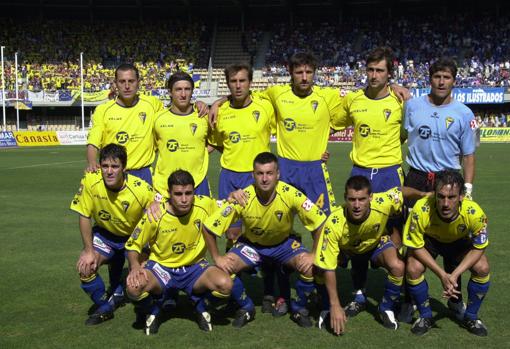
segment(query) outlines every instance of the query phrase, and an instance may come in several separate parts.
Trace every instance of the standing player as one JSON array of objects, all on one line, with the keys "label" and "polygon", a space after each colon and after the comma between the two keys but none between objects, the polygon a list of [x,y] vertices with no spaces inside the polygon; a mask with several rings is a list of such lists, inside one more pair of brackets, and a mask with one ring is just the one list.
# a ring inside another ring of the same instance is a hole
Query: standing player
[{"label": "standing player", "polygon": [[[207,311],[205,299],[211,296],[228,297],[232,287],[232,282],[228,274],[214,266],[210,267],[205,257],[206,249],[202,229],[205,220],[217,207],[215,199],[204,196],[194,196],[194,179],[188,171],[177,170],[168,177],[169,199],[161,203],[162,217],[157,221],[149,221],[147,215],[140,221],[126,244],[130,266],[130,272],[127,279],[127,293],[134,300],[137,312],[146,315],[146,324],[145,331],[147,335],[157,333],[160,325],[160,311],[158,299],[168,290],[184,290],[194,302],[200,330],[212,331],[210,315]],[[139,256],[143,248],[148,243],[152,247],[147,264],[143,268],[139,261]]]},{"label": "standing player", "polygon": [[92,118],[92,127],[88,135],[87,156],[88,166],[86,171],[95,171],[98,167],[96,158],[98,152],[105,144],[114,143],[125,146],[128,157],[128,163],[126,168],[130,173],[143,179],[152,185],[152,178],[150,167],[155,158],[155,151],[153,133],[154,118],[157,112],[163,109],[163,103],[155,97],[138,94],[140,79],[138,69],[132,64],[122,64],[116,68],[114,82],[118,95],[116,99],[103,103],[97,107]]},{"label": "standing player", "polygon": [[155,117],[154,132],[154,138],[156,142],[158,151],[158,158],[155,169],[154,178],[154,187],[157,193],[165,197],[169,196],[167,184],[169,174],[178,169],[182,169],[191,173],[197,186],[194,190],[196,195],[211,196],[210,189],[206,176],[209,162],[209,153],[207,144],[208,130],[208,123],[206,119],[199,116],[191,101],[194,85],[192,78],[187,73],[178,72],[170,76],[167,87],[171,96],[172,104],[170,108],[159,112]]},{"label": "standing player", "polygon": [[[326,218],[325,214],[297,189],[279,180],[278,160],[271,152],[260,153],[254,160],[253,167],[254,184],[246,188],[247,201],[244,207],[237,203],[225,205],[205,222],[207,246],[217,266],[229,273],[237,273],[254,268],[265,262],[276,263],[298,271],[300,276],[296,283],[297,300],[291,303],[292,319],[302,327],[311,327],[312,325],[306,306],[308,294],[313,290],[313,279],[312,270],[314,255],[306,250],[300,242],[291,237],[294,216],[297,214],[307,229],[312,232],[315,241],[316,233]],[[242,282],[234,282],[233,295],[241,307],[236,314],[233,326],[241,327],[254,318],[255,312],[253,303],[249,297],[245,296]],[[232,222],[241,218],[245,227],[244,232],[235,245],[226,255],[222,256],[218,253],[215,237],[224,234]]]},{"label": "standing player", "polygon": [[387,47],[378,47],[369,53],[366,62],[366,68],[368,84],[365,88],[348,93],[343,100],[340,108],[333,121],[333,125],[335,129],[353,126],[354,130],[353,141],[353,147],[350,155],[353,165],[351,176],[360,175],[367,177],[371,182],[374,193],[386,191],[396,186],[400,187],[403,183],[403,173],[401,167],[402,160],[401,141],[400,133],[403,116],[402,103],[391,91],[389,87],[389,79],[393,71],[393,52]]},{"label": "standing player", "polygon": [[[345,202],[344,206],[332,212],[328,218],[322,230],[315,255],[315,265],[324,271],[325,284],[329,295],[331,327],[337,335],[344,331],[346,320],[346,315],[340,304],[338,295],[335,271],[339,262],[342,267],[346,267],[350,259],[352,265],[354,290],[364,289],[367,275],[369,262],[374,267],[383,266],[388,272],[383,296],[378,308],[382,323],[385,327],[396,330],[399,326],[394,313],[394,306],[399,297],[404,275],[404,263],[398,256],[396,246],[389,237],[386,227],[386,223],[391,216],[400,215],[403,204],[402,192],[397,188],[390,189],[388,192],[372,194],[370,181],[365,176],[357,175],[349,178],[346,183],[344,196]],[[364,307],[360,311],[364,309],[365,303],[360,304]],[[322,314],[321,320],[325,319]]]},{"label": "standing player", "polygon": [[[221,149],[222,155],[220,160],[222,168],[219,179],[219,199],[226,199],[230,193],[253,184],[253,160],[258,153],[270,151],[270,136],[274,131],[275,116],[272,104],[268,101],[251,94],[250,88],[253,75],[253,69],[249,64],[241,63],[228,66],[225,70],[225,78],[230,91],[229,103],[225,103],[219,108],[217,122],[210,143]],[[264,298],[262,312],[272,312],[276,315],[280,314],[276,309],[286,313],[286,304],[284,300],[278,308],[273,308],[274,298],[274,269],[268,266],[263,266],[264,284]],[[278,273],[278,278],[282,299],[290,299],[290,286],[288,282],[288,276],[282,273]],[[241,233],[241,220],[232,224],[227,234],[229,241],[235,240]]]},{"label": "standing player", "polygon": [[[366,69],[368,84],[365,88],[347,94],[343,100],[339,113],[334,117],[333,126],[336,129],[350,126],[354,127],[353,148],[350,154],[353,165],[351,176],[360,175],[369,179],[374,193],[384,192],[395,187],[401,187],[403,183],[401,139],[401,126],[403,117],[402,102],[394,95],[389,87],[389,79],[393,71],[393,64],[394,58],[391,49],[384,47],[378,47],[371,51],[366,60]],[[346,306],[347,316],[354,317],[364,308],[367,300],[362,289],[357,289],[355,300]],[[390,219],[388,228],[395,242],[400,246],[400,236],[392,233],[400,230],[403,223],[400,218]],[[356,279],[357,272],[353,265],[352,275]],[[367,274],[360,270],[360,277]]]},{"label": "standing player", "polygon": [[[410,100],[406,103],[404,127],[408,140],[408,154],[406,160],[410,167],[405,180],[405,185],[419,190],[430,191],[434,190],[435,173],[448,169],[461,170],[461,159],[462,159],[465,182],[465,196],[471,199],[475,169],[475,144],[473,130],[476,126],[475,117],[471,110],[463,104],[453,99],[452,92],[456,77],[457,69],[455,62],[447,57],[433,63],[429,69],[429,76],[431,88],[430,94]],[[449,309],[454,312],[458,318],[462,319],[465,307],[460,293],[458,298],[451,298],[448,302]],[[407,314],[402,313],[403,318],[411,321],[412,309],[408,308]],[[415,200],[406,200],[406,205],[410,210],[415,204]],[[445,265],[447,272],[452,272],[454,267],[450,265]],[[461,282],[459,278],[458,285],[461,290]]]},{"label": "standing player", "polygon": [[[101,149],[99,157],[100,165],[100,171],[88,172],[82,180],[80,187],[71,204],[71,209],[80,214],[79,225],[84,247],[77,264],[82,289],[89,295],[97,307],[95,312],[86,320],[86,325],[94,325],[113,318],[114,304],[106,300],[104,283],[97,271],[102,264],[115,262],[122,269],[124,262],[124,244],[154,197],[152,189],[147,183],[137,177],[126,174],[127,155],[124,147],[116,144],[110,144]],[[111,289],[115,290],[120,284],[120,274],[115,270],[110,269],[109,277]],[[92,226],[92,219],[96,222]]]},{"label": "standing player", "polygon": [[471,195],[475,171],[475,145],[473,129],[477,126],[473,112],[463,104],[453,99],[452,92],[456,77],[457,69],[455,62],[447,57],[433,63],[429,69],[429,76],[431,88],[430,94],[407,101],[405,109],[405,118],[404,127],[407,134],[409,151],[406,160],[410,166],[409,172],[406,179],[406,185],[422,190],[431,191],[434,186],[434,173],[447,169],[461,170],[461,158],[462,160],[466,195]]},{"label": "standing player", "polygon": [[315,57],[307,53],[297,53],[290,58],[288,67],[291,78],[291,83],[287,85],[279,85],[271,86],[260,94],[270,100],[276,111],[277,149],[282,181],[291,184],[303,193],[328,215],[330,211],[330,206],[334,204],[334,197],[326,165],[321,159],[326,150],[330,129],[330,122],[333,116],[338,112],[341,102],[339,90],[314,86],[314,79],[317,63]]},{"label": "standing player", "polygon": [[[423,274],[428,267],[440,280],[443,287],[443,296],[449,299],[460,297],[460,292],[457,288],[457,281],[465,271],[470,270],[471,277],[467,287],[468,295],[468,304],[463,317],[462,322],[469,332],[479,336],[487,336],[487,329],[478,316],[478,311],[490,285],[490,272],[485,250],[488,245],[487,219],[483,211],[478,204],[464,197],[463,191],[464,181],[459,172],[448,170],[437,173],[435,184],[435,196],[422,199],[416,202],[407,220],[404,231],[403,242],[408,248],[408,257],[406,267],[406,277],[410,292],[418,308],[420,316],[412,326],[411,332],[418,335],[424,335],[432,326],[432,313],[428,296],[428,285]],[[438,255],[442,255],[445,265],[453,265],[454,269],[449,272],[440,267],[435,259]]]}]

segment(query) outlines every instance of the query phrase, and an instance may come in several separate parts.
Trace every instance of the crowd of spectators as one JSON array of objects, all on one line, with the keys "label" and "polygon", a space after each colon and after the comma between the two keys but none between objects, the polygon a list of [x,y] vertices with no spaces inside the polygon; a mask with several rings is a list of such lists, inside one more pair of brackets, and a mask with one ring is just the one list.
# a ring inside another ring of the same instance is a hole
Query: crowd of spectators
[{"label": "crowd of spectators", "polygon": [[[364,59],[368,51],[376,46],[385,45],[392,47],[396,53],[394,81],[406,87],[419,88],[428,87],[428,68],[431,61],[443,55],[454,57],[460,66],[456,86],[463,87],[487,86],[491,87],[510,86],[510,43],[505,38],[510,36],[510,23],[501,18],[480,16],[476,18],[460,14],[452,21],[450,17],[428,16],[409,18],[396,18],[390,22],[372,17],[368,19],[355,18],[345,20],[342,24],[318,23],[277,24],[261,27],[248,24],[241,44],[254,55],[265,33],[272,33],[272,39],[266,52],[263,75],[274,79],[288,75],[285,65],[288,58],[297,51],[308,50],[317,55],[320,63],[317,78],[318,85],[339,85],[347,83],[356,87],[365,85]],[[0,25],[0,38],[11,58],[15,50],[19,52],[19,76],[25,89],[32,91],[53,91],[63,89],[78,89],[81,83],[79,61],[80,52],[84,52],[85,91],[110,89],[115,65],[121,62],[136,62],[143,76],[142,90],[163,88],[169,75],[179,69],[190,72],[196,67],[207,67],[211,43],[211,28],[200,22],[103,22],[89,23],[73,21],[16,22],[6,19]],[[6,88],[13,90],[15,78],[12,58],[8,59],[6,66]]]},{"label": "crowd of spectators", "polygon": [[481,112],[475,112],[476,121],[479,127],[506,127],[510,126],[509,121],[510,117],[510,113],[501,112],[492,110]]},{"label": "crowd of spectators", "polygon": [[292,28],[282,24],[274,27],[274,35],[266,55],[265,76],[285,74],[285,62],[295,51],[308,50],[315,53],[323,66],[319,71],[319,83],[329,85],[340,82],[346,83],[353,82],[358,86],[365,85],[363,68],[368,51],[377,46],[385,45],[393,48],[396,56],[395,65],[395,82],[408,87],[422,88],[428,86],[428,69],[430,62],[442,56],[449,56],[455,58],[459,65],[457,86],[463,87],[492,86],[510,86],[510,43],[505,39],[510,33],[510,24],[506,19],[489,16],[472,17],[460,14],[454,18],[438,16],[426,16],[410,18],[397,18],[390,22],[372,17],[366,20],[355,19],[347,20],[342,25],[300,23]]}]

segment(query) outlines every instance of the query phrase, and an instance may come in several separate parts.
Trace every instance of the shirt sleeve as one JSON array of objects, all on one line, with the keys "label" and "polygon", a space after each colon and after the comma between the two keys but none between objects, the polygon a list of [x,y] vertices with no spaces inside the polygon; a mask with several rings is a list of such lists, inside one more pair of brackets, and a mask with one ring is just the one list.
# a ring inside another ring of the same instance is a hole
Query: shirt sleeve
[{"label": "shirt sleeve", "polygon": [[139,222],[133,231],[131,235],[127,241],[125,245],[126,250],[136,251],[140,254],[144,246],[151,243],[155,234],[157,227],[158,222],[149,222],[146,214]]},{"label": "shirt sleeve", "polygon": [[341,103],[335,111],[331,116],[330,126],[335,130],[341,130],[347,127],[352,125],[352,121],[349,114],[350,96],[353,92],[350,92],[348,95],[342,98]]},{"label": "shirt sleeve", "polygon": [[204,225],[206,229],[217,236],[221,237],[228,229],[233,222],[237,221],[241,217],[242,207],[237,204],[233,204],[225,202],[221,207],[205,220]]},{"label": "shirt sleeve", "polygon": [[416,205],[415,205],[408,218],[404,227],[403,236],[403,244],[408,247],[416,249],[423,248],[425,244],[424,241],[424,235],[425,231],[423,221],[420,219],[420,215],[416,212],[420,212]]},{"label": "shirt sleeve", "polygon": [[327,220],[319,236],[319,239],[315,253],[315,259],[314,264],[324,270],[334,270],[337,268],[338,260],[338,256],[340,252],[339,244],[338,223],[336,215],[334,211]]},{"label": "shirt sleeve", "polygon": [[104,128],[105,127],[104,122],[104,112],[105,110],[104,105],[100,105],[96,108],[92,118],[92,127],[89,131],[87,143],[92,145],[99,149],[102,147],[102,143]]},{"label": "shirt sleeve", "polygon": [[80,186],[71,203],[70,208],[71,210],[76,212],[85,217],[90,218],[92,215],[93,202],[91,193],[90,192],[90,187],[87,183],[87,175],[81,179]]},{"label": "shirt sleeve", "polygon": [[474,134],[476,126],[476,123],[474,115],[471,110],[468,109],[466,113],[464,114],[463,123],[461,131],[462,133],[460,138],[461,148],[462,155],[472,155],[475,151],[475,136]]}]

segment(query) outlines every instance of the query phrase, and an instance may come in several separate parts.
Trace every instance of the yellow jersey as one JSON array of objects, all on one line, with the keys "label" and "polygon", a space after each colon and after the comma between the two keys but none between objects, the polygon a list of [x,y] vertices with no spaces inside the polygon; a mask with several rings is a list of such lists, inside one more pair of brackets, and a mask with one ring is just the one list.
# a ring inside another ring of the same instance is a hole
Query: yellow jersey
[{"label": "yellow jersey", "polygon": [[403,244],[408,247],[417,249],[425,246],[424,235],[427,235],[442,243],[451,243],[461,239],[467,238],[471,239],[474,248],[483,249],[488,246],[487,218],[484,212],[476,202],[464,198],[461,202],[457,218],[451,222],[446,222],[441,219],[437,212],[435,197],[426,197],[417,201],[410,214],[405,225],[403,235]]},{"label": "yellow jersey", "polygon": [[191,173],[195,182],[195,186],[198,186],[204,179],[207,174],[209,159],[209,154],[207,148],[207,140],[209,127],[207,119],[198,116],[198,112],[194,111],[188,115],[178,115],[167,109],[158,113],[155,118],[154,129],[154,136],[158,151],[158,157],[153,178],[155,191],[168,198],[168,178],[171,173],[179,169],[185,170]]},{"label": "yellow jersey", "polygon": [[89,132],[87,142],[99,149],[110,143],[114,143],[122,145],[126,148],[128,159],[126,169],[130,170],[146,167],[151,165],[155,158],[155,150],[153,134],[153,129],[155,114],[164,108],[161,101],[155,97],[139,94],[137,103],[133,106],[129,107],[124,107],[118,104],[115,99],[97,106],[92,117],[92,127]]},{"label": "yellow jersey", "polygon": [[207,249],[202,232],[202,227],[203,223],[217,207],[217,203],[214,199],[204,196],[195,196],[193,205],[189,213],[183,216],[178,217],[170,213],[166,210],[166,202],[161,203],[160,209],[164,212],[159,221],[149,221],[147,215],[143,217],[134,230],[126,243],[126,249],[141,253],[142,249],[146,244],[150,245],[150,251],[149,259],[154,261],[166,267],[175,268],[194,264],[205,258]]},{"label": "yellow jersey", "polygon": [[370,206],[370,211],[366,220],[359,224],[350,223],[345,216],[345,208],[341,207],[332,212],[328,218],[322,230],[320,235],[314,264],[325,270],[336,270],[338,257],[340,250],[355,254],[363,254],[375,248],[378,244],[382,235],[387,234],[386,225],[389,217],[398,215],[402,212],[403,200],[402,192],[396,187],[382,193],[374,193]]},{"label": "yellow jersey", "polygon": [[378,99],[371,99],[366,96],[364,88],[348,93],[344,98],[341,107],[332,122],[333,128],[338,130],[352,125],[354,130],[353,139],[353,146],[350,157],[354,165],[367,168],[381,168],[401,164],[402,160],[401,139],[400,135],[403,118],[403,105],[391,92],[385,97]]},{"label": "yellow jersey", "polygon": [[127,174],[124,185],[120,191],[116,192],[110,190],[105,186],[100,169],[92,173],[86,173],[81,182],[79,190],[74,197],[70,206],[70,209],[85,217],[94,219],[96,225],[105,229],[115,235],[128,237],[132,232],[138,222],[142,217],[146,208],[151,204],[154,199],[154,193],[151,186],[143,180],[137,177]]},{"label": "yellow jersey", "polygon": [[265,246],[273,246],[279,244],[289,237],[292,232],[294,217],[296,213],[307,230],[313,231],[319,228],[326,219],[326,215],[311,201],[301,192],[289,184],[279,181],[275,189],[277,194],[269,204],[261,204],[256,195],[255,188],[252,184],[244,189],[249,199],[245,206],[225,202],[222,207],[207,219],[204,225],[211,232],[218,236],[222,236],[233,222],[242,219],[244,228],[243,235],[250,242]]},{"label": "yellow jersey", "polygon": [[229,170],[237,172],[251,172],[253,168],[253,160],[260,152],[270,152],[270,135],[275,132],[275,119],[274,110],[272,104],[267,100],[252,96],[252,101],[248,106],[241,108],[234,108],[228,103],[224,103],[220,108],[218,112],[218,121],[209,143],[223,148],[222,155],[220,161],[222,167]]},{"label": "yellow jersey", "polygon": [[275,85],[259,93],[260,97],[270,99],[276,111],[277,149],[278,155],[285,158],[298,161],[315,161],[320,160],[327,147],[330,131],[330,122],[341,106],[341,97],[338,89],[314,86],[311,94],[305,97],[294,95],[291,84],[285,85]]}]

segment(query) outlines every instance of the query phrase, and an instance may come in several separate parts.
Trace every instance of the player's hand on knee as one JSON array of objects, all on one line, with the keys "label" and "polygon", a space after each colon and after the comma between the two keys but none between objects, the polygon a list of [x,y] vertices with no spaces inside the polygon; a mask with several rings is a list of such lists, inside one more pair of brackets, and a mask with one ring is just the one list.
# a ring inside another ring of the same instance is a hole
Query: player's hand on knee
[{"label": "player's hand on knee", "polygon": [[234,268],[234,261],[231,255],[229,254],[228,254],[224,256],[218,256],[215,260],[215,262],[216,266],[229,274],[233,274]]},{"label": "player's hand on knee", "polygon": [[135,288],[143,288],[147,285],[148,281],[147,270],[141,267],[136,267],[138,268],[133,268],[128,275],[126,279],[126,283],[128,287]]},{"label": "player's hand on knee", "polygon": [[306,252],[299,255],[297,260],[296,261],[296,269],[302,274],[306,275],[310,275],[313,269],[314,255],[311,253]]},{"label": "player's hand on knee", "polygon": [[83,249],[81,253],[79,259],[77,263],[77,270],[81,276],[87,277],[96,272],[98,265],[98,258],[94,250],[87,250]]},{"label": "player's hand on knee", "polygon": [[336,305],[334,307],[333,304],[330,308],[330,324],[334,334],[339,335],[343,334],[345,330],[347,319],[344,310],[340,305]]}]

